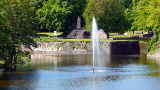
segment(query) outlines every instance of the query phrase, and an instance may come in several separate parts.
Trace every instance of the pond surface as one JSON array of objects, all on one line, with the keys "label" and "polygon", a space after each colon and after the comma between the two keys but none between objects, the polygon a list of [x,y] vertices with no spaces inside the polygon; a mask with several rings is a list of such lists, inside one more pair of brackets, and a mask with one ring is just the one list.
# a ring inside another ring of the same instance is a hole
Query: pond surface
[{"label": "pond surface", "polygon": [[0,73],[0,90],[160,90],[160,68],[158,64],[152,60],[146,60],[145,58],[125,57],[111,57],[103,61],[102,66],[98,67],[95,68],[95,72],[92,71],[91,56],[92,55],[79,55],[71,56],[73,55],[59,56],[51,56],[35,55],[37,56],[33,56],[33,61],[32,59],[33,64],[29,70],[23,70],[15,72],[10,72]]}]

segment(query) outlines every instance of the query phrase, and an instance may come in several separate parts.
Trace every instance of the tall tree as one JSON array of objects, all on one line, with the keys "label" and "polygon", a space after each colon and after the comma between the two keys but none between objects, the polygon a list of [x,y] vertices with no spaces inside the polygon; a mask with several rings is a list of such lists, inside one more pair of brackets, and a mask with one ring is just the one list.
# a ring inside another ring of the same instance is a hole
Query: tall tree
[{"label": "tall tree", "polygon": [[120,4],[119,0],[99,0],[101,1],[97,0],[89,0],[88,3],[87,7],[86,8],[84,13],[84,17],[86,22],[86,28],[90,30],[91,29],[90,25],[91,26],[92,17],[95,16],[97,20],[98,24],[98,26],[106,31],[115,32],[122,31],[124,30],[126,26],[125,25],[125,18],[123,14],[124,14],[124,7]]},{"label": "tall tree", "polygon": [[160,1],[158,0],[141,0],[137,1],[133,0],[133,2],[131,3],[133,3],[132,7],[128,12],[128,16],[131,21],[132,21],[132,28],[130,29],[135,30],[153,30],[160,31],[160,25],[159,27],[160,23]]},{"label": "tall tree", "polygon": [[125,8],[129,8],[131,6],[132,2],[132,0],[120,0],[120,2],[123,6],[124,5]]},{"label": "tall tree", "polygon": [[49,1],[45,1],[43,4],[43,7],[37,10],[37,16],[39,23],[40,24],[45,28],[51,30],[51,29],[55,29],[55,30],[59,31],[63,29],[65,22],[66,24],[66,19],[67,17],[71,12],[72,7],[67,0],[47,0]]},{"label": "tall tree", "polygon": [[21,45],[28,46],[32,45],[33,44],[33,40],[32,37],[34,36],[36,28],[36,25],[34,21],[35,13],[34,15],[35,10],[33,6],[33,4],[34,0],[1,0],[0,3],[0,24],[0,58],[6,61],[6,66],[10,66],[10,64],[18,63],[18,59],[19,60],[23,59],[19,56],[24,56],[27,54],[21,51]]},{"label": "tall tree", "polygon": [[72,5],[72,9],[70,14],[68,15],[67,20],[67,21],[64,28],[66,28],[62,31],[67,34],[68,33],[74,29],[76,28],[77,20],[78,17],[80,17],[82,22],[81,21],[82,27],[84,25],[84,21],[83,16],[82,16],[86,6],[87,2],[87,0],[68,0],[68,2]]},{"label": "tall tree", "polygon": [[149,41],[149,48],[148,50],[149,52],[154,50],[155,48],[156,50],[156,47],[158,43],[157,43],[160,39],[160,32],[159,34],[160,28],[160,1],[158,0],[132,0],[132,6],[131,8],[127,10],[127,15],[132,25],[131,26],[131,30],[147,30],[145,31],[151,30],[155,32],[155,36],[150,40]]}]

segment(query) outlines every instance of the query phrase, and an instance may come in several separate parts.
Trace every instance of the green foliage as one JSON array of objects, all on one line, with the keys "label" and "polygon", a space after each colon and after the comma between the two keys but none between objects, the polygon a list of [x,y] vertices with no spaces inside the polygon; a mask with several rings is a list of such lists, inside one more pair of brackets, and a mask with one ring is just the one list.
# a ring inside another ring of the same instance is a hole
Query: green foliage
[{"label": "green foliage", "polygon": [[120,0],[120,2],[125,8],[129,8],[131,6],[132,2],[132,0]]},{"label": "green foliage", "polygon": [[100,0],[102,1],[96,0],[89,0],[86,8],[83,16],[84,16],[86,23],[86,27],[88,30],[92,30],[91,29],[92,18],[95,16],[99,24],[99,22],[103,16],[104,20],[105,18],[104,17],[106,13],[105,14],[105,9],[106,9],[108,4],[107,0]]},{"label": "green foliage", "polygon": [[131,30],[147,30],[145,31],[151,30],[155,32],[156,34],[156,36],[150,40],[148,42],[149,47],[148,52],[153,52],[157,47],[158,43],[157,43],[160,39],[160,34],[158,33],[160,30],[160,1],[158,0],[132,0],[132,5],[130,9],[126,10],[127,12],[126,14],[128,18],[131,23]]},{"label": "green foliage", "polygon": [[85,23],[83,18],[82,15],[86,6],[87,2],[87,0],[68,0],[68,2],[72,5],[72,9],[70,14],[69,14],[67,18],[66,23],[64,26],[65,30],[64,28],[63,31],[66,35],[67,34],[72,31],[72,30],[76,28],[77,21],[78,15],[81,19],[81,21],[82,27],[83,27]]},{"label": "green foliage", "polygon": [[21,43],[26,44],[31,41],[32,43],[32,41],[29,36],[33,36],[35,32],[36,26],[34,19],[34,6],[33,8],[32,3],[33,1],[31,0],[4,0],[2,4],[3,4],[1,9],[3,10],[0,12],[4,13],[0,15],[4,17],[5,22],[1,21],[3,22],[0,27],[1,30],[2,28],[2,32],[5,33],[9,35],[8,38],[10,35],[10,41],[11,39],[11,38],[15,40],[13,41],[17,43],[15,44],[17,44]]},{"label": "green foliage", "polygon": [[133,30],[152,30],[159,31],[160,29],[160,1],[158,0],[133,0],[132,8],[129,10],[128,11],[128,16],[129,18],[132,23],[132,27],[130,28]]},{"label": "green foliage", "polygon": [[133,31],[137,30],[135,31],[144,30],[142,31],[147,30],[145,31],[151,30],[155,32],[156,33],[156,37],[155,35],[151,40],[148,40],[148,44],[149,48],[148,47],[148,52],[153,52],[157,47],[158,43],[157,43],[160,39],[160,33],[159,35],[160,27],[160,1],[158,0],[132,0],[131,7],[127,8],[125,13],[128,18],[128,20],[129,20],[131,24],[131,29],[129,29]]},{"label": "green foliage", "polygon": [[62,30],[66,21],[67,16],[71,13],[72,6],[67,2],[69,1],[63,0],[50,0],[43,2],[43,7],[37,10],[37,17],[40,25],[41,23],[42,27],[49,29],[49,30],[54,29],[58,31]]},{"label": "green foliage", "polygon": [[77,17],[78,16],[82,16],[83,13],[86,6],[87,0],[68,0],[73,7],[72,10],[72,14],[76,16]]},{"label": "green foliage", "polygon": [[160,43],[159,44],[160,38],[160,33],[159,32],[157,33],[156,34],[150,41],[149,39],[148,46],[149,46],[148,51],[150,53],[154,53],[154,51],[158,48],[160,47],[157,47]]},{"label": "green foliage", "polygon": [[92,17],[95,16],[98,23],[98,26],[103,29],[107,32],[108,31],[112,32],[116,32],[120,31],[125,30],[126,26],[125,26],[126,24],[124,14],[124,8],[119,1],[120,0],[99,0],[101,1],[97,0],[89,0],[88,3],[87,7],[86,8],[84,13],[84,17],[86,22],[86,28],[89,30],[91,30],[91,25]]},{"label": "green foliage", "polygon": [[47,1],[45,0],[33,0],[33,5],[35,6],[36,10],[43,7],[43,2]]},{"label": "green foliage", "polygon": [[32,45],[34,42],[32,39],[32,38],[34,35],[35,34],[36,26],[34,18],[35,14],[34,15],[35,9],[35,8],[33,5],[34,0],[1,0],[0,3],[0,58],[4,60],[6,60],[5,61],[7,65],[12,64],[18,63],[17,60],[19,60],[19,55],[26,54],[24,55],[29,55],[21,51],[21,45],[28,46]]}]

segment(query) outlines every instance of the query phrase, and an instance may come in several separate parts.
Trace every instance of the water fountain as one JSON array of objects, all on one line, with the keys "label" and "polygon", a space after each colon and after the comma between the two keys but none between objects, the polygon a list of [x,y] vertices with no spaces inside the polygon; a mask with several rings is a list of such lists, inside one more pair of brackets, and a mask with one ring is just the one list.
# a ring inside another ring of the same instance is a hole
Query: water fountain
[{"label": "water fountain", "polygon": [[95,70],[95,64],[97,63],[95,63],[99,58],[100,52],[100,48],[99,44],[100,46],[99,41],[98,28],[95,17],[93,17],[92,24],[92,48],[93,52],[92,50],[93,54],[92,52],[93,56],[93,60],[92,58],[93,62],[92,60],[93,66],[93,73]]}]

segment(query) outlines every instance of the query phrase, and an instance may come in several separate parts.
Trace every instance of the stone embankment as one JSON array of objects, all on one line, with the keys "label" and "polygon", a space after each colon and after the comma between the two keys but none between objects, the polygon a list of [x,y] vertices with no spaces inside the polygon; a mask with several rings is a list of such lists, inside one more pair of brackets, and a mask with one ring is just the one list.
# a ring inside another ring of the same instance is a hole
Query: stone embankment
[{"label": "stone embankment", "polygon": [[[53,54],[51,55],[56,54],[72,54],[70,55],[79,54],[91,54],[92,51],[91,42],[39,42],[38,41],[37,46],[36,48],[32,48],[33,50],[33,52],[31,53],[36,54]],[[105,44],[104,42],[102,47],[108,48],[109,44],[108,46],[109,43],[106,42]]]},{"label": "stone embankment", "polygon": [[[37,47],[32,47],[32,54],[41,54],[54,55],[61,54],[66,55],[70,54],[68,55],[86,54],[92,54],[92,43],[90,42],[37,42]],[[137,41],[115,41],[113,42],[100,42],[100,51],[106,53],[106,54],[115,55],[139,55],[140,53],[140,49],[139,42]]]}]

